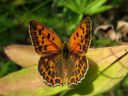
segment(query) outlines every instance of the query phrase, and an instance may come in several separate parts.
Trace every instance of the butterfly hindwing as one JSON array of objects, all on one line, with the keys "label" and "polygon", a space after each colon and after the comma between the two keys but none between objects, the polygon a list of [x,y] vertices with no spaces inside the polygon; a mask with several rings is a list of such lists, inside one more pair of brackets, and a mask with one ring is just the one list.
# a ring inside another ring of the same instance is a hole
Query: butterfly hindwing
[{"label": "butterfly hindwing", "polygon": [[58,37],[54,31],[45,26],[34,20],[33,20],[31,21],[30,22],[30,30],[29,28],[31,38],[36,51],[38,54],[46,56],[44,55],[46,55],[54,53],[58,53],[60,51],[62,44],[62,40]]},{"label": "butterfly hindwing", "polygon": [[61,66],[62,64],[62,56],[59,54],[53,54],[53,55],[46,57],[41,57],[39,61],[38,70],[39,72],[42,76],[46,84],[49,86],[63,85],[63,70]]},{"label": "butterfly hindwing", "polygon": [[71,63],[69,64],[73,64],[70,66],[72,66],[69,71],[70,73],[69,72],[68,83],[69,85],[76,84],[80,83],[81,81],[84,77],[87,72],[88,68],[88,62],[86,56],[79,56],[78,54],[74,54],[71,58]]}]

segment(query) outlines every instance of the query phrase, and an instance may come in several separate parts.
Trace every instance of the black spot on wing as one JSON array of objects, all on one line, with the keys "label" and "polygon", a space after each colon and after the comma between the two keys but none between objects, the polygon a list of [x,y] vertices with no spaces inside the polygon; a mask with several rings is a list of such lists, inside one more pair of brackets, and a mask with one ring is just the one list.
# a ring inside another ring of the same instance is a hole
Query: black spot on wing
[{"label": "black spot on wing", "polygon": [[53,41],[56,39],[52,38]]},{"label": "black spot on wing", "polygon": [[44,78],[46,75],[44,71],[42,75]]},{"label": "black spot on wing", "polygon": [[50,79],[50,83],[53,83],[53,79]]},{"label": "black spot on wing", "polygon": [[48,72],[48,75],[51,75],[52,73],[50,69]]},{"label": "black spot on wing", "polygon": [[83,39],[82,38],[81,43],[83,43]]},{"label": "black spot on wing", "polygon": [[47,36],[48,39],[50,39],[50,33],[48,33]]},{"label": "black spot on wing", "polygon": [[87,50],[86,49],[86,46],[84,44],[83,46],[83,51]]},{"label": "black spot on wing", "polygon": [[44,44],[44,41],[42,41],[42,44]]},{"label": "black spot on wing", "polygon": [[41,38],[44,39],[44,37]]},{"label": "black spot on wing", "polygon": [[49,77],[47,76],[46,75],[46,80],[49,81]]},{"label": "black spot on wing", "polygon": [[81,70],[81,65],[79,64],[78,65],[78,66]]},{"label": "black spot on wing", "polygon": [[40,36],[42,32],[40,28],[38,31]]},{"label": "black spot on wing", "polygon": [[39,41],[35,40],[33,40],[34,45],[39,45]]},{"label": "black spot on wing", "polygon": [[72,78],[71,81],[71,83],[75,82],[75,78]]},{"label": "black spot on wing", "polygon": [[78,69],[77,71],[79,75],[80,71],[80,70]]},{"label": "black spot on wing", "polygon": [[90,38],[90,34],[88,32],[85,36],[86,39],[89,39]]},{"label": "black spot on wing", "polygon": [[80,23],[80,29],[84,30],[84,29]]},{"label": "black spot on wing", "polygon": [[78,31],[76,34],[78,38],[79,36]]},{"label": "black spot on wing", "polygon": [[56,84],[57,83],[60,83],[60,79],[55,79]]},{"label": "black spot on wing", "polygon": [[47,45],[44,45],[44,50],[47,50]]},{"label": "black spot on wing", "polygon": [[40,51],[42,51],[42,46],[39,46],[38,49]]},{"label": "black spot on wing", "polygon": [[34,43],[35,42],[38,41],[38,37],[33,37],[32,35],[32,39]]},{"label": "black spot on wing", "polygon": [[44,29],[45,28],[40,29],[43,31]]},{"label": "black spot on wing", "polygon": [[85,33],[84,29],[83,31],[83,35]]},{"label": "black spot on wing", "polygon": [[80,47],[80,51],[81,49],[81,45],[79,45]]}]

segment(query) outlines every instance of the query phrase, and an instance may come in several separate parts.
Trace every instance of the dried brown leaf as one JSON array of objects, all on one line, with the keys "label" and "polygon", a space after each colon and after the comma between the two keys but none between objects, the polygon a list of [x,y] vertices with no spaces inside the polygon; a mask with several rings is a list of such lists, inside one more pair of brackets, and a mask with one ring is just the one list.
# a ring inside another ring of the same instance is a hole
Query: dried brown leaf
[{"label": "dried brown leaf", "polygon": [[5,46],[4,50],[7,56],[13,61],[19,65],[25,67],[36,64],[38,64],[38,61],[40,57],[35,51],[33,47],[33,46],[19,45],[10,45],[6,47]]}]

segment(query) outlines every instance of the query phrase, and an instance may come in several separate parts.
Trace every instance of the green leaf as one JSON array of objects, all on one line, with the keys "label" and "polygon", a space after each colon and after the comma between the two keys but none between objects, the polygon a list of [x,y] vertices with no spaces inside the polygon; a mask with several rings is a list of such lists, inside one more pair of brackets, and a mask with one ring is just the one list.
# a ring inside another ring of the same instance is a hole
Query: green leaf
[{"label": "green leaf", "polygon": [[[128,45],[120,45],[122,46],[110,47],[100,48],[92,49],[88,50],[87,57],[88,57],[89,67],[90,67],[88,72],[84,79],[80,84],[69,87],[67,86],[49,87],[44,84],[43,79],[39,74],[37,70],[37,65],[34,65],[31,61],[31,67],[27,67],[21,70],[10,74],[0,79],[0,94],[5,95],[11,95],[9,96],[16,94],[14,95],[24,96],[22,95],[28,96],[26,95],[46,96],[53,95],[62,92],[61,95],[64,96],[82,96],[80,95],[94,96],[105,92],[109,90],[117,84],[127,75],[128,69]],[[24,54],[22,51],[20,55],[18,52],[17,56],[19,56],[16,58],[19,58],[21,54],[25,56],[29,53],[28,57],[21,60],[23,60],[28,61],[26,60],[30,61],[30,58],[33,58],[33,56],[35,57],[34,53],[35,54],[33,47],[28,46],[16,45],[15,46],[20,46],[16,48],[18,48],[21,47],[24,52]],[[30,53],[28,51],[28,49],[31,50],[31,56]],[[39,59],[35,59],[37,63],[38,60]],[[16,49],[20,51],[22,50]],[[14,48],[14,44],[13,47]]]},{"label": "green leaf", "polygon": [[67,1],[59,0],[58,5],[60,6],[64,6],[76,13],[79,13],[78,8],[75,2],[76,1],[71,0],[73,1],[65,0]]},{"label": "green leaf", "polygon": [[89,6],[85,7],[84,11],[85,9],[84,13],[86,14],[90,14],[90,15],[94,14],[105,11],[113,7],[109,5],[102,5],[108,0],[95,0],[95,1],[87,5]]},{"label": "green leaf", "polygon": [[92,10],[90,10],[90,15],[95,14],[97,14],[103,12],[112,8],[112,6],[110,6],[106,5],[108,6],[103,6],[96,8]]},{"label": "green leaf", "polygon": [[86,14],[91,15],[96,14],[110,9],[111,8],[113,7],[109,5],[103,5],[108,1],[106,0],[89,0],[91,1],[85,0],[79,0],[71,1],[65,0],[67,1],[59,0],[58,5],[60,6],[64,6],[74,12],[78,14],[83,14],[88,15]]}]

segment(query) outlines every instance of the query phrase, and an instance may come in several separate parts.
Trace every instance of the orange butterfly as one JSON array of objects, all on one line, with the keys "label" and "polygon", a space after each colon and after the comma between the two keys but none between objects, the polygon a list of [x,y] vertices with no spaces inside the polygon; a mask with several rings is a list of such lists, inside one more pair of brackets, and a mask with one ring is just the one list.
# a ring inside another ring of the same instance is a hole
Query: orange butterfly
[{"label": "orange butterfly", "polygon": [[89,66],[88,65],[87,59],[85,55],[90,44],[91,25],[91,21],[89,17],[83,19],[81,23],[77,28],[76,30],[72,35],[69,41],[69,44],[68,42],[64,42],[58,37],[54,31],[45,26],[38,22],[34,20],[30,21],[30,35],[34,46],[36,51],[41,57],[39,61],[38,68],[39,73],[41,74],[46,84],[50,86],[63,85],[70,85],[80,83],[81,81],[84,77],[87,71]]}]

